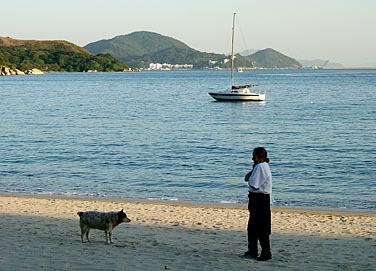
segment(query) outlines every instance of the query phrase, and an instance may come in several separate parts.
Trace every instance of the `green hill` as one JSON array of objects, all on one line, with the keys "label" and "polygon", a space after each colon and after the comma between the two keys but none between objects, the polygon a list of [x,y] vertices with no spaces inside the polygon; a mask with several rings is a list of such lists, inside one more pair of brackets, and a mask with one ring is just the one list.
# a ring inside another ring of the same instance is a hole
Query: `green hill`
[{"label": "green hill", "polygon": [[26,70],[34,68],[37,68],[43,71],[60,71],[77,72],[89,70],[106,71],[121,71],[128,68],[127,65],[108,54],[104,54],[94,55],[88,51],[72,43],[65,41],[48,41],[26,40],[18,40],[7,37],[7,38],[0,37],[0,65],[2,65],[21,70]]},{"label": "green hill", "polygon": [[[115,37],[109,40],[103,40],[91,43],[82,48],[72,43],[65,41],[50,41],[20,40],[0,37],[0,65],[7,66],[14,69],[25,70],[37,68],[43,71],[64,71],[73,72],[90,70],[105,71],[121,71],[128,68],[125,63],[132,67],[147,68],[150,63],[193,64],[194,69],[213,68],[229,68],[230,64],[229,55],[201,52],[191,48],[184,43],[173,38],[150,32],[143,31]],[[299,62],[272,49],[265,49],[245,57],[238,54],[235,59],[235,67],[252,68],[298,68],[302,66]]]},{"label": "green hill", "polygon": [[148,67],[149,63],[192,64],[196,68],[208,67],[209,60],[219,61],[223,61],[225,56],[223,54],[205,53],[193,49],[184,43],[175,39],[152,32],[142,31],[116,37],[112,39],[99,41],[88,44],[84,48],[93,53],[109,53],[115,57],[123,61],[132,67],[139,67],[144,68]]},{"label": "green hill", "polygon": [[298,61],[292,58],[282,54],[274,49],[268,48],[263,50],[258,51],[255,53],[248,56],[247,57],[256,67],[263,68],[300,68],[303,66]]},{"label": "green hill", "polygon": [[156,33],[144,31],[136,32],[127,35],[117,36],[111,39],[107,40],[102,40],[88,44],[89,45],[84,46],[85,49],[95,54],[104,53],[109,53],[115,57],[121,59],[128,56],[140,56],[153,53],[164,50],[170,48],[189,49],[189,47],[184,43],[169,37],[161,35]]},{"label": "green hill", "polygon": [[[207,68],[209,65],[209,60],[215,62],[214,66],[220,68],[229,68],[231,63],[227,62],[225,65],[223,60],[231,58],[223,54],[201,52],[191,48],[184,43],[175,39],[152,32],[143,31],[119,36],[106,40],[102,40],[88,44],[84,48],[95,54],[102,53],[108,53],[112,55],[132,67],[147,68],[150,63],[188,64],[193,64],[195,69]],[[235,67],[252,68],[256,67],[261,68],[298,68],[302,65],[295,60],[280,53],[272,49],[264,49],[246,57],[237,54],[235,61]]]},{"label": "green hill", "polygon": [[121,58],[132,67],[148,67],[149,63],[158,63],[181,64],[193,64],[195,69],[200,69],[204,68],[208,66],[209,60],[223,61],[224,55],[217,54],[211,53],[205,53],[189,48],[183,48],[171,47],[159,51],[139,56],[128,56]]}]

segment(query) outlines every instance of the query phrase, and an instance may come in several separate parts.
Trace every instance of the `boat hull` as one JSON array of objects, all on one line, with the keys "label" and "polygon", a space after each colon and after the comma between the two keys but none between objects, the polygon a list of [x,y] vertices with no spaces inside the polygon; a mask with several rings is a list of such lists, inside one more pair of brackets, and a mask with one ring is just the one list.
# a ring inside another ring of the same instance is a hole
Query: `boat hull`
[{"label": "boat hull", "polygon": [[235,93],[214,93],[212,92],[208,94],[213,98],[218,101],[259,101],[257,102],[264,101],[265,99],[265,93],[249,93],[245,94]]}]

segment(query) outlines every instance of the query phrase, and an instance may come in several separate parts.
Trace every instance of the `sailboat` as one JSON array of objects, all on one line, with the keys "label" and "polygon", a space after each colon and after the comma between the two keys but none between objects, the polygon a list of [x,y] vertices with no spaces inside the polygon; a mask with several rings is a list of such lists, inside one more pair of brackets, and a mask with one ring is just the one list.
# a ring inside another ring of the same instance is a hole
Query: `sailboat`
[{"label": "sailboat", "polygon": [[235,58],[234,53],[235,23],[235,19],[236,13],[234,13],[233,16],[232,39],[232,44],[231,67],[231,88],[224,91],[216,92],[209,92],[209,95],[213,97],[216,101],[264,101],[267,93],[258,91],[252,90],[257,87],[257,84],[235,85],[234,72],[234,60]]}]

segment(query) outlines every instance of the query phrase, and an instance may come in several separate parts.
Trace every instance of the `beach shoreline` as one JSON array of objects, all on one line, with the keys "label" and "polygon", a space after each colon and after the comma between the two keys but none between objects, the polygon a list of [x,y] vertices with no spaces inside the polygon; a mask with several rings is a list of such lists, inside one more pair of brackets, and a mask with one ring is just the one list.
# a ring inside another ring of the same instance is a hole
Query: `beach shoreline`
[{"label": "beach shoreline", "polygon": [[[229,203],[217,202],[219,203],[211,202],[210,203],[204,202],[196,202],[176,200],[141,199],[125,199],[104,197],[76,196],[54,195],[19,193],[6,193],[0,193],[0,197],[7,197],[30,198],[49,199],[54,198],[58,199],[90,201],[116,202],[133,203],[138,203],[162,205],[181,206],[193,207],[214,208],[244,209],[247,209],[247,203]],[[277,211],[296,212],[300,213],[303,212],[327,214],[334,214],[338,215],[342,214],[359,215],[376,215],[376,211],[372,209],[357,209],[335,208],[306,207],[298,206],[282,206],[272,205],[270,209]]]},{"label": "beach shoreline", "polygon": [[[46,270],[215,270],[308,270],[372,270],[376,264],[374,253],[376,245],[376,214],[366,212],[319,210],[272,207],[272,231],[271,240],[273,260],[263,263],[240,257],[246,249],[246,227],[248,216],[247,206],[220,204],[201,204],[174,202],[99,199],[0,194],[1,251],[0,264],[4,270],[27,270],[31,269]],[[106,245],[103,232],[94,230],[90,233],[92,243],[81,243],[77,212],[89,210],[106,211],[120,211],[122,208],[133,222],[125,225],[119,225],[113,232],[114,245]]]}]

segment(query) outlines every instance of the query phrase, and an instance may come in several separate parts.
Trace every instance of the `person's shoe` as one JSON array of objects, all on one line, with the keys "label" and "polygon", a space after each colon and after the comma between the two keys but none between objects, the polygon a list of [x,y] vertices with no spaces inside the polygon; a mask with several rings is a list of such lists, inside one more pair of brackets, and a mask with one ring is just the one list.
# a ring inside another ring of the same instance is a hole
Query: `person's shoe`
[{"label": "person's shoe", "polygon": [[257,261],[267,261],[272,259],[272,255],[271,254],[269,255],[263,255],[261,254],[258,258],[257,256]]},{"label": "person's shoe", "polygon": [[257,259],[256,258],[258,257],[258,253],[256,252],[257,253],[253,253],[249,251],[248,251],[244,253],[244,257],[251,258]]}]

